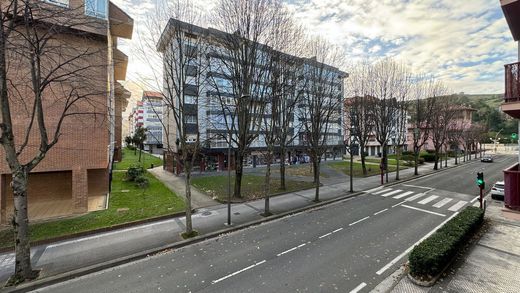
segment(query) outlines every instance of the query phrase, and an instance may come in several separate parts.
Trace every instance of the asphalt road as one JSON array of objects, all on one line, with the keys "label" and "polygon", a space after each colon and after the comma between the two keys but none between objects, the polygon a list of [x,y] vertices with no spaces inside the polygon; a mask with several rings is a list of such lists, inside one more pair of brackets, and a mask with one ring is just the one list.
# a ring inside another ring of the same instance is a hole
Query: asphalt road
[{"label": "asphalt road", "polygon": [[477,162],[387,188],[373,190],[355,198],[267,223],[173,251],[169,251],[146,259],[113,268],[38,290],[40,292],[250,292],[368,292],[406,261],[406,255],[414,245],[465,207],[475,202],[477,189],[475,185],[476,172],[483,170],[489,189],[492,182],[502,177],[501,170],[513,163],[514,157],[501,156],[493,163],[488,164]]}]

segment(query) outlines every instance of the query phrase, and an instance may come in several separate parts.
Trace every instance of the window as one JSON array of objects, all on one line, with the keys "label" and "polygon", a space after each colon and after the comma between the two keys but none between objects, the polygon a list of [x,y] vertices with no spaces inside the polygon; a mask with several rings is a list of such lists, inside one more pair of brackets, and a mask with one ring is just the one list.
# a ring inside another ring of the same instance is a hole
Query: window
[{"label": "window", "polygon": [[197,116],[193,115],[186,115],[185,118],[186,123],[197,123]]},{"label": "window", "polygon": [[183,102],[186,104],[197,104],[197,98],[196,96],[186,95],[184,97],[185,101]]},{"label": "window", "polygon": [[44,2],[50,3],[60,6],[65,7],[69,7],[69,0],[44,0]]},{"label": "window", "polygon": [[[108,1],[106,0],[85,0],[85,14],[87,15],[106,19],[107,17],[107,7]],[[58,0],[61,1],[63,0]]]}]

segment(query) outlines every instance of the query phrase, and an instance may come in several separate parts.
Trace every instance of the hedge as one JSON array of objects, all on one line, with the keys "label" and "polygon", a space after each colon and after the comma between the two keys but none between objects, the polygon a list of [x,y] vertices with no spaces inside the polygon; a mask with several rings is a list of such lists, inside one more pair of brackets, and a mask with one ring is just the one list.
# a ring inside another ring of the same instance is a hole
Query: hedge
[{"label": "hedge", "polygon": [[429,279],[440,274],[455,256],[458,251],[471,236],[476,229],[482,224],[484,216],[484,210],[471,206],[466,208],[459,214],[449,221],[442,227],[429,237],[416,246],[414,248],[410,254],[409,259],[410,273],[413,277],[420,278],[425,278]]},{"label": "hedge", "polygon": [[435,160],[435,154],[434,154],[427,152],[429,153],[423,153],[419,156],[424,159],[425,162],[434,162]]}]

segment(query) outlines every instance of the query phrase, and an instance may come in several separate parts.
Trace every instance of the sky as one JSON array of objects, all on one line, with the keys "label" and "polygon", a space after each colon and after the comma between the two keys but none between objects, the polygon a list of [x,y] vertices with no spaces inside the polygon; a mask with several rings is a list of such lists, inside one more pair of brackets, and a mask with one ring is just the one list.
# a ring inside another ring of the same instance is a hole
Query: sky
[{"label": "sky", "polygon": [[[504,93],[504,65],[518,60],[518,48],[512,37],[500,7],[499,0],[285,0],[285,4],[294,13],[296,20],[305,26],[309,34],[318,35],[341,47],[348,61],[354,62],[359,60],[391,57],[408,65],[413,72],[432,75],[445,82],[454,93],[464,92],[469,94]],[[136,99],[140,94],[139,88],[132,84],[146,71],[146,65],[132,56],[132,48],[138,40],[137,31],[144,33],[139,27],[152,10],[157,0],[111,0],[128,13],[135,20],[134,39],[129,41],[123,40],[119,42],[119,47],[129,56],[128,83]],[[192,0],[200,5],[205,12],[209,12],[217,0]]]}]

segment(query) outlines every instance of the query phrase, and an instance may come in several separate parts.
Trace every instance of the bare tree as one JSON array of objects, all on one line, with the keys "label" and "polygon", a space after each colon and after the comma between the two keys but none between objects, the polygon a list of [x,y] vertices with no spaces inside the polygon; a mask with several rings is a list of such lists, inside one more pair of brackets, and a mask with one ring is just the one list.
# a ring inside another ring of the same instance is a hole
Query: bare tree
[{"label": "bare tree", "polygon": [[433,101],[431,125],[431,139],[434,147],[435,157],[434,170],[437,170],[442,149],[445,145],[448,139],[448,134],[456,113],[457,112],[453,105],[452,97],[446,95],[447,91],[446,87],[440,87],[440,95],[431,97]]},{"label": "bare tree", "polygon": [[371,93],[371,88],[370,83],[372,79],[370,76],[372,71],[371,64],[365,61],[355,65],[353,70],[346,82],[346,89],[351,98],[345,99],[344,111],[345,117],[345,124],[344,129],[348,131],[347,138],[349,140],[351,135],[358,142],[363,174],[365,176],[368,174],[366,166],[366,156],[365,149],[370,137],[373,133],[374,129],[374,113],[371,107],[374,103]]},{"label": "bare tree", "polygon": [[[76,121],[82,121],[81,115],[87,115],[90,120],[98,114],[103,118],[107,115],[106,88],[100,88],[98,84],[106,84],[106,47],[96,45],[93,35],[85,32],[85,27],[106,33],[106,24],[84,16],[84,7],[66,9],[38,1],[11,0],[2,2],[0,6],[0,143],[3,148],[7,162],[12,174],[12,185],[14,200],[14,214],[12,220],[15,244],[15,272],[9,282],[18,283],[35,277],[37,273],[32,270],[30,255],[27,191],[30,172],[43,161],[48,152],[57,144],[64,128],[69,127],[68,122],[72,115]],[[77,46],[78,41],[83,46]]]},{"label": "bare tree", "polygon": [[377,140],[382,148],[382,152],[383,170],[386,171],[386,180],[388,183],[388,147],[391,137],[394,133],[396,126],[399,109],[399,101],[403,96],[409,81],[407,78],[408,74],[406,69],[403,64],[400,64],[393,60],[387,58],[376,63],[373,67],[373,72],[371,76],[373,80],[372,85],[372,95],[375,99],[376,103],[371,107],[374,112],[374,128]]},{"label": "bare tree", "polygon": [[223,136],[235,147],[235,174],[234,197],[242,197],[241,190],[244,160],[248,154],[250,145],[257,140],[264,115],[267,97],[270,93],[269,83],[270,75],[268,64],[270,57],[270,38],[276,14],[281,12],[281,2],[277,0],[220,0],[215,8],[213,17],[217,27],[226,33],[214,37],[217,44],[210,53],[211,83],[215,91],[211,98],[216,106],[220,106],[220,115],[214,115],[214,124],[226,129],[227,136]]},{"label": "bare tree", "polygon": [[411,105],[411,117],[413,128],[413,138],[414,166],[414,174],[418,175],[419,156],[421,150],[428,140],[430,136],[432,115],[433,115],[432,109],[435,101],[429,97],[437,97],[439,91],[442,87],[440,83],[432,78],[424,78],[418,77],[417,81],[414,85],[412,91],[415,101],[414,105]]},{"label": "bare tree", "polygon": [[302,128],[303,132],[300,138],[307,145],[308,153],[312,162],[315,187],[315,197],[314,201],[319,202],[320,172],[320,166],[322,157],[331,146],[338,144],[341,138],[336,136],[341,127],[341,117],[343,98],[343,80],[347,75],[332,66],[342,66],[341,52],[336,48],[325,41],[320,39],[309,40],[308,49],[308,54],[313,57],[306,60],[304,67],[304,74],[303,78],[308,80],[303,89],[303,96],[298,107],[298,116],[303,126]]},{"label": "bare tree", "polygon": [[193,228],[192,213],[191,179],[194,166],[200,157],[201,148],[205,141],[200,132],[201,120],[198,116],[198,105],[203,103],[201,96],[202,88],[205,84],[205,75],[209,66],[207,62],[208,44],[203,29],[195,25],[204,22],[204,16],[196,11],[201,10],[189,1],[161,1],[157,3],[155,10],[146,17],[137,47],[135,55],[149,66],[155,78],[151,80],[137,77],[146,89],[153,89],[161,93],[162,107],[155,107],[150,103],[152,109],[161,122],[163,129],[163,139],[167,152],[177,165],[180,165],[184,175],[185,195],[186,230],[183,234],[184,237],[192,237],[198,234]]}]

